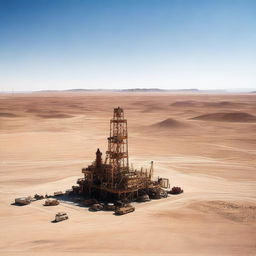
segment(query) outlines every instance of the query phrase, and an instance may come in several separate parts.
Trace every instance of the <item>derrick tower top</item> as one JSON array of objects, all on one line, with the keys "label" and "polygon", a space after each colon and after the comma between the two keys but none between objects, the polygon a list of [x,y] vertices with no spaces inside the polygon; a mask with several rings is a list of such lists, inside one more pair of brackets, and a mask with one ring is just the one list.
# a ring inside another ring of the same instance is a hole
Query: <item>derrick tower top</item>
[{"label": "derrick tower top", "polygon": [[119,108],[114,108],[113,118],[110,121],[110,135],[108,138],[108,149],[106,153],[106,158],[105,163],[110,164],[112,167],[113,175],[117,175],[119,173],[123,172],[127,172],[129,171],[128,148],[128,138],[127,125],[127,121],[124,117],[124,112],[122,108],[118,107]]}]

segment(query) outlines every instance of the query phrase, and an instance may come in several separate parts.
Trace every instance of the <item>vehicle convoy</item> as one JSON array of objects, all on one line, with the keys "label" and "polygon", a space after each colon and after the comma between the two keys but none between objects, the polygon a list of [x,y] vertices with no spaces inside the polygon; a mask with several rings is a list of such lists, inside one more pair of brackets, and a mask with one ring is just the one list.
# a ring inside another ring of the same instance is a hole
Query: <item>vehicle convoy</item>
[{"label": "vehicle convoy", "polygon": [[117,215],[122,215],[133,212],[134,210],[135,212],[135,207],[134,207],[130,205],[128,205],[118,208],[116,208],[115,213]]},{"label": "vehicle convoy", "polygon": [[68,213],[63,212],[59,212],[55,215],[55,219],[54,222],[59,222],[65,220],[67,220],[69,218],[67,214]]},{"label": "vehicle convoy", "polygon": [[54,206],[59,205],[59,201],[56,199],[47,199],[44,204],[44,206]]}]

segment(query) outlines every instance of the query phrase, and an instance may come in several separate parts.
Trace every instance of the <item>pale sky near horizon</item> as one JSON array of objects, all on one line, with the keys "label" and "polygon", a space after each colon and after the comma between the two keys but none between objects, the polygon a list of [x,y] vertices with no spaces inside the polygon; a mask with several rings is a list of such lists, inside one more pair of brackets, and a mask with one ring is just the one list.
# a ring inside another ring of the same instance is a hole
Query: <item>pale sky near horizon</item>
[{"label": "pale sky near horizon", "polygon": [[98,88],[109,89],[142,88],[182,89],[190,88],[211,89],[256,88],[256,0],[217,0],[213,1],[203,0],[89,0],[0,0],[0,91],[24,91],[53,89],[57,90],[77,88],[92,89]]}]

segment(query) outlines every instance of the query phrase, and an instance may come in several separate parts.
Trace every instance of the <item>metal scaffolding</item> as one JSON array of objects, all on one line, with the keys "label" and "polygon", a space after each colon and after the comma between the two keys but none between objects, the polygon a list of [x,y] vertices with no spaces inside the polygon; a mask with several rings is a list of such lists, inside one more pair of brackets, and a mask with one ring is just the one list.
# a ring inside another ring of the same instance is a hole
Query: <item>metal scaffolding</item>
[{"label": "metal scaffolding", "polygon": [[162,188],[167,188],[169,185],[169,179],[159,178],[156,180],[153,179],[153,161],[151,161],[151,165],[149,171],[146,169],[137,170],[129,167],[128,144],[128,140],[127,121],[124,117],[124,112],[122,108],[118,107],[114,109],[113,117],[110,121],[110,135],[108,138],[108,149],[106,152],[105,162],[102,161],[102,154],[98,148],[96,154],[96,160],[91,165],[81,170],[84,174],[84,178],[78,180],[79,187],[77,189],[79,193],[100,198],[128,198],[132,200],[142,194],[160,194]]},{"label": "metal scaffolding", "polygon": [[111,181],[113,188],[114,182],[117,178],[119,176],[125,173],[129,172],[129,168],[128,145],[128,138],[127,125],[127,121],[124,117],[124,112],[122,108],[119,107],[114,109],[113,117],[110,121],[110,135],[108,138],[108,149],[106,155],[105,164],[108,164],[112,166]]}]

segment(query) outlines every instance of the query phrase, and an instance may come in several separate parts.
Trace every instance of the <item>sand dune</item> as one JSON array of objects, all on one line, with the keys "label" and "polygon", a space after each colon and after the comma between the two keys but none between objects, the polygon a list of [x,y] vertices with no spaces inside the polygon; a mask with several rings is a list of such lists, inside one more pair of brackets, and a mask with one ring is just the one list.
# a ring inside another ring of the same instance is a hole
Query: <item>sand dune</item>
[{"label": "sand dune", "polygon": [[0,117],[6,117],[11,118],[19,116],[18,115],[8,112],[0,112]]},{"label": "sand dune", "polygon": [[185,101],[178,101],[171,104],[171,106],[178,107],[193,107],[202,105],[200,103],[200,102],[189,100]]},{"label": "sand dune", "polygon": [[48,105],[47,107],[49,108],[42,108],[44,107],[38,108],[31,108],[29,107],[28,109],[24,110],[28,113],[34,114],[36,116],[42,118],[69,118],[74,117],[68,113],[70,112],[64,110],[66,109],[62,108],[60,113],[60,111],[50,109]]},{"label": "sand dune", "polygon": [[193,118],[192,119],[196,120],[211,121],[230,122],[256,122],[256,116],[253,115],[245,112],[226,112],[222,113],[213,113],[201,115]]},{"label": "sand dune", "polygon": [[182,128],[186,128],[188,126],[185,122],[179,121],[178,120],[171,118],[167,118],[169,119],[166,119],[157,123],[154,124],[150,127],[159,128],[169,129],[176,128],[180,129]]},{"label": "sand dune", "polygon": [[171,104],[170,106],[183,108],[184,107],[205,107],[222,108],[234,108],[242,106],[240,105],[245,105],[245,103],[241,102],[237,103],[239,102],[223,101],[194,101],[188,100],[190,101],[178,101]]},{"label": "sand dune", "polygon": [[[255,241],[256,234],[255,209],[256,203],[255,144],[256,138],[255,127],[255,94],[218,94],[118,93],[80,93],[43,93],[8,95],[0,95],[0,107],[2,115],[0,122],[0,224],[1,228],[0,243],[0,254],[5,256],[94,255],[125,255],[136,255],[141,256],[152,255],[197,255],[204,256],[223,255],[235,256],[256,254]],[[12,206],[13,198],[30,195],[50,193],[71,188],[82,175],[81,169],[94,160],[96,150],[99,146],[103,153],[107,150],[107,138],[109,134],[109,120],[113,115],[112,109],[117,106],[124,107],[125,115],[128,121],[129,137],[129,161],[135,168],[150,167],[150,161],[154,160],[154,177],[168,177],[172,186],[181,186],[184,190],[183,194],[141,204],[135,204],[135,213],[117,217],[110,212],[91,213],[86,209],[64,201],[53,208],[45,208],[42,201],[32,202],[29,206],[19,207]],[[67,212],[70,220],[54,224],[51,222],[58,211]]]},{"label": "sand dune", "polygon": [[72,115],[59,113],[52,113],[50,114],[41,114],[37,115],[38,117],[45,118],[69,118],[73,117]]},{"label": "sand dune", "polygon": [[240,202],[233,202],[221,201],[217,200],[215,201],[206,201],[199,203],[195,205],[196,209],[197,209],[204,212],[214,212],[219,215],[227,219],[237,222],[246,222],[253,223],[256,219],[256,204],[244,204]]},{"label": "sand dune", "polygon": [[203,104],[204,106],[215,107],[221,107],[219,108],[226,107],[235,107],[242,104],[243,103],[237,103],[226,101],[220,101],[218,102],[204,102]]}]

